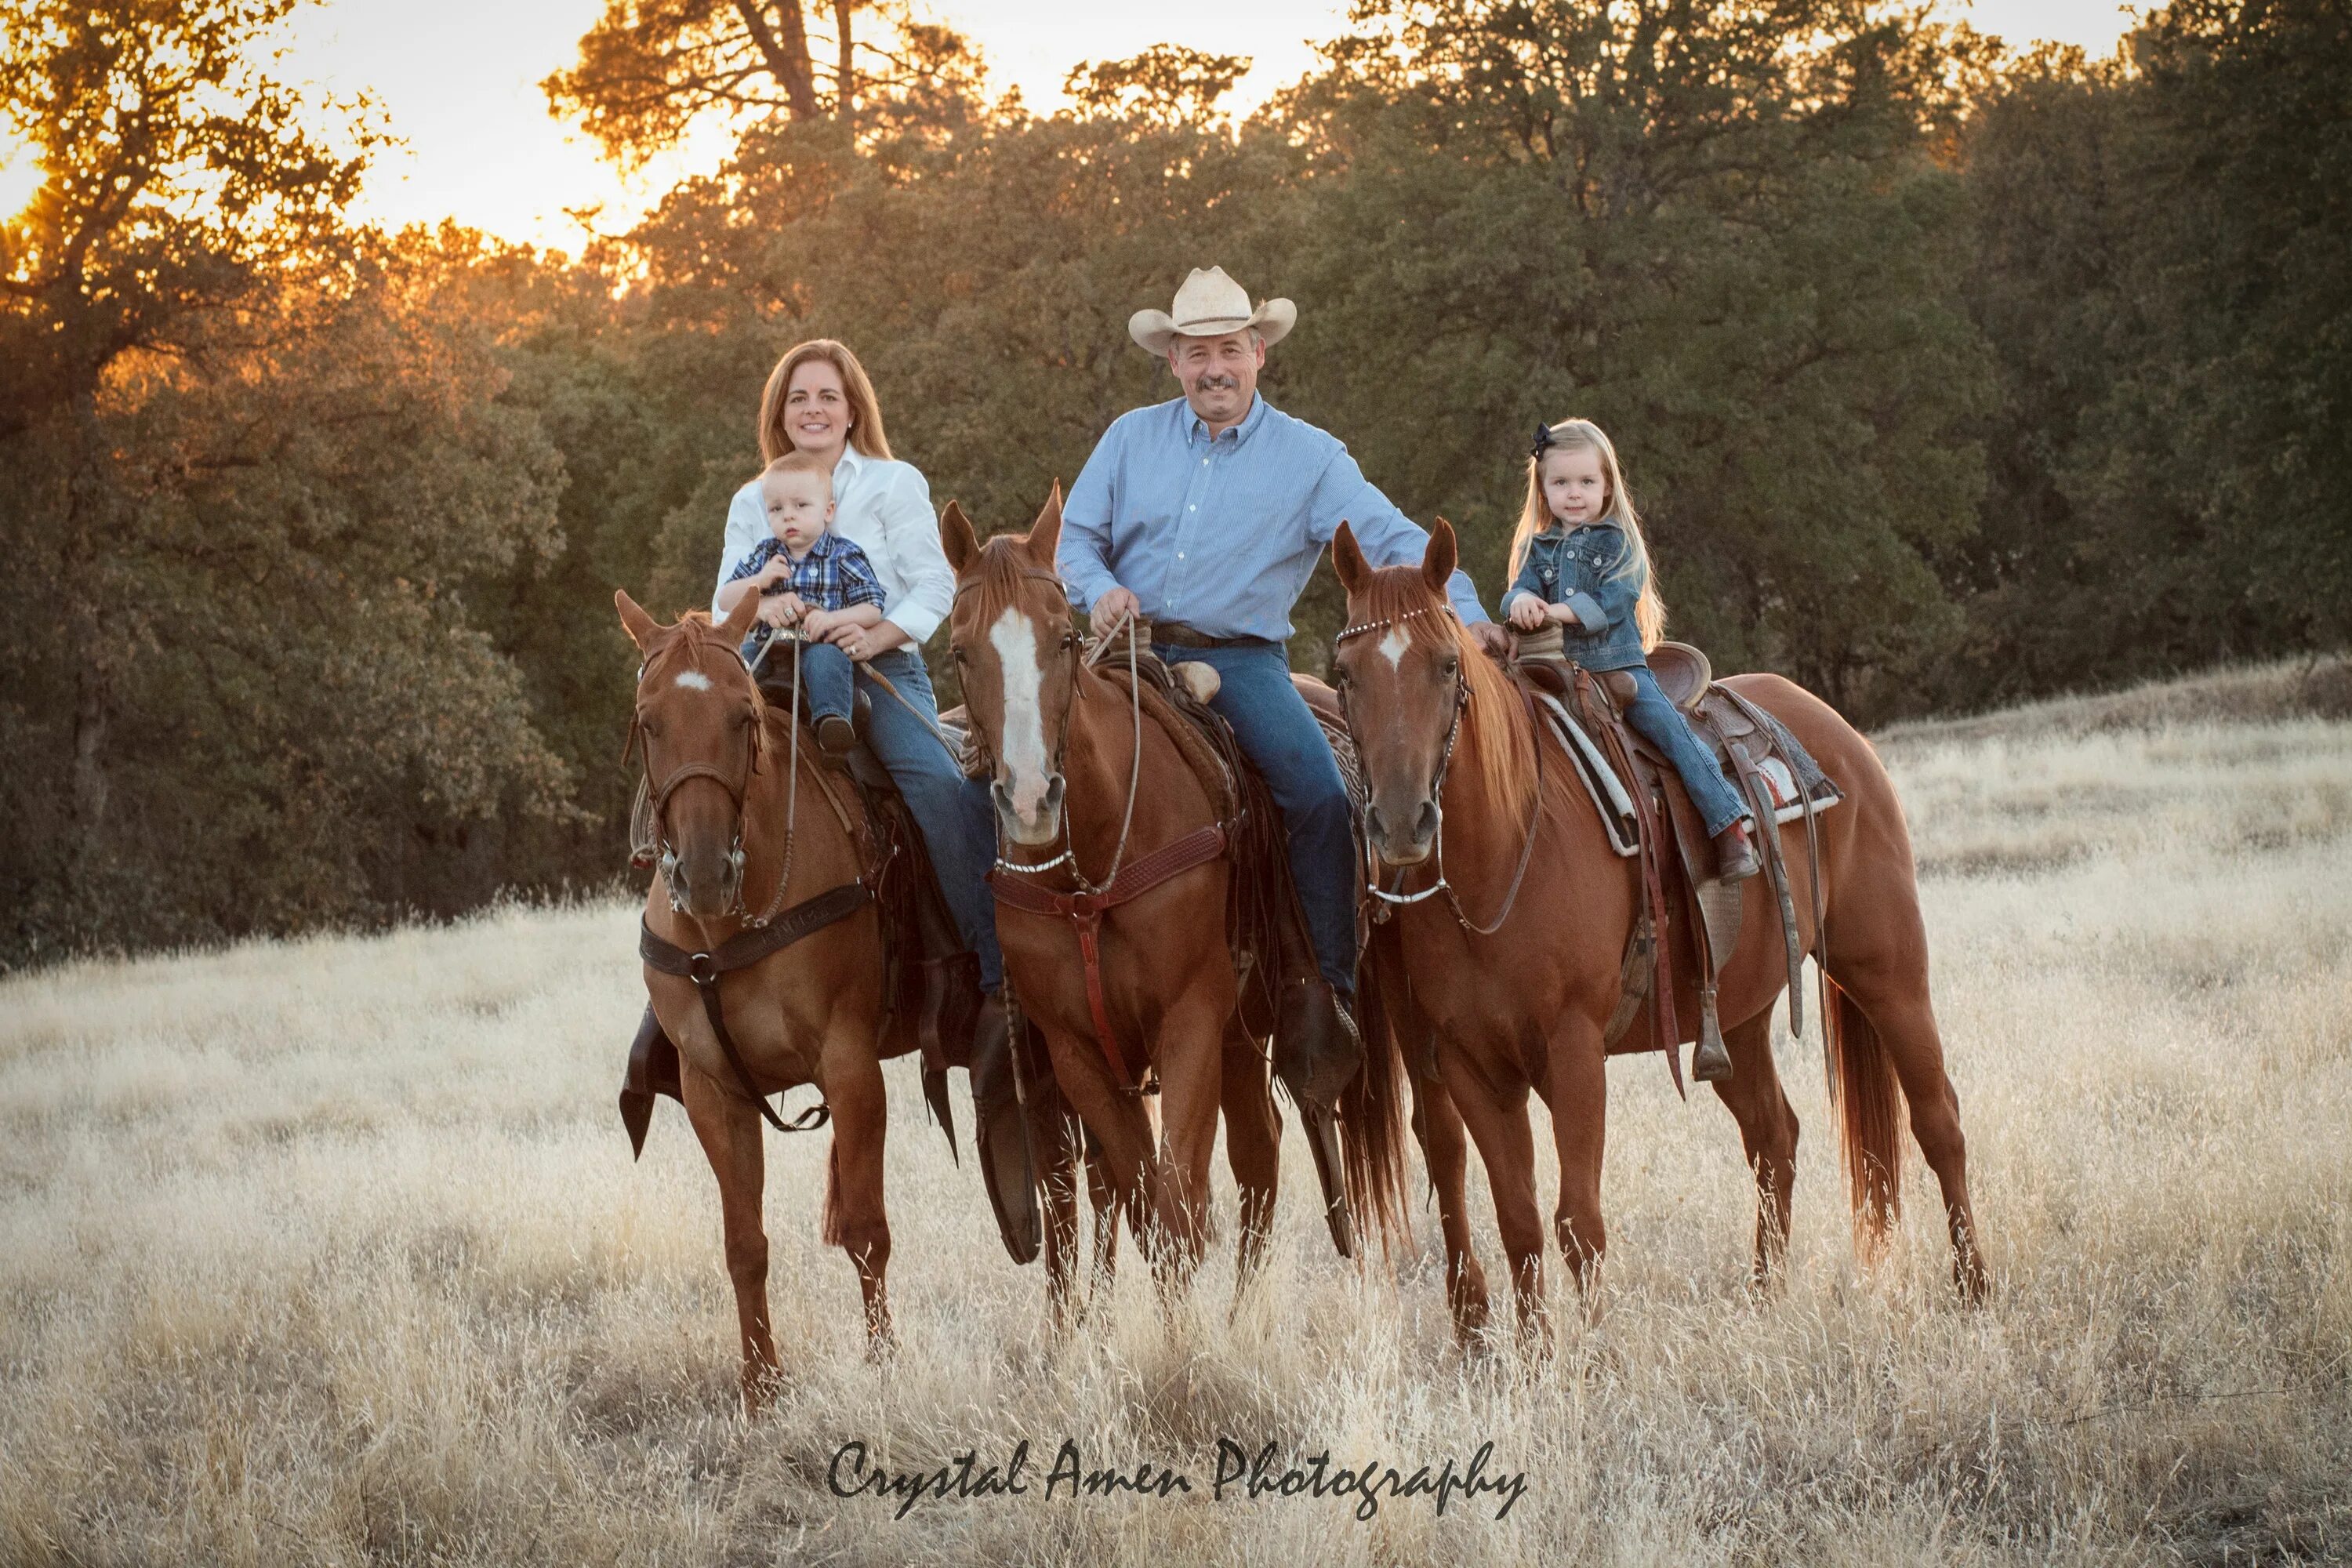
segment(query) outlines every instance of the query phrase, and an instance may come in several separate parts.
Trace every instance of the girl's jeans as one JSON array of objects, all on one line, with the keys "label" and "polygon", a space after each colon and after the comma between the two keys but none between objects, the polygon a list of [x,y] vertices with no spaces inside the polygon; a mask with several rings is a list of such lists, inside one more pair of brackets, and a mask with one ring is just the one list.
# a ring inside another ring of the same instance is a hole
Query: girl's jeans
[{"label": "girl's jeans", "polygon": [[1646,663],[1624,669],[1635,684],[1635,698],[1625,707],[1623,716],[1628,725],[1663,752],[1679,773],[1710,837],[1721,832],[1745,815],[1745,809],[1707,747],[1697,739],[1683,714],[1667,700]]}]

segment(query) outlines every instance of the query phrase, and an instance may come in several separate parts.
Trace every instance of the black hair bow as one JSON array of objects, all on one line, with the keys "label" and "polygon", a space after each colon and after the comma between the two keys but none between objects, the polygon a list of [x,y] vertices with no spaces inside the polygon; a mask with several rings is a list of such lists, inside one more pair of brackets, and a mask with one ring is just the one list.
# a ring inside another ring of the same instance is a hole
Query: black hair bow
[{"label": "black hair bow", "polygon": [[1552,427],[1548,423],[1538,425],[1530,450],[1530,457],[1539,459],[1548,449],[1556,444]]}]

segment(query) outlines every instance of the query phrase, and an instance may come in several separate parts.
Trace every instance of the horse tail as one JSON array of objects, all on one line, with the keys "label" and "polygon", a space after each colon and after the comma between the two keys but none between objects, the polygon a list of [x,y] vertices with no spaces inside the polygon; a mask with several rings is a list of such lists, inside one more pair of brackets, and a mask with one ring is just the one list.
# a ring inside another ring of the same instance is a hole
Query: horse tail
[{"label": "horse tail", "polygon": [[1360,1225],[1379,1231],[1384,1258],[1399,1245],[1412,1247],[1404,1162],[1403,1065],[1371,965],[1365,965],[1360,974],[1360,1015],[1364,1052],[1362,1064],[1341,1092],[1339,1110],[1342,1131],[1343,1168],[1348,1200]]},{"label": "horse tail", "polygon": [[1883,1249],[1890,1226],[1901,1213],[1901,1139],[1904,1100],[1888,1050],[1861,1005],[1832,979],[1824,979],[1828,1003],[1823,1010],[1824,1057],[1830,1099],[1840,1123],[1842,1164],[1846,1174],[1858,1247],[1868,1258]]},{"label": "horse tail", "polygon": [[831,1142],[826,1166],[826,1177],[821,1209],[821,1242],[827,1247],[845,1246],[843,1210],[840,1199],[839,1145],[837,1138]]}]

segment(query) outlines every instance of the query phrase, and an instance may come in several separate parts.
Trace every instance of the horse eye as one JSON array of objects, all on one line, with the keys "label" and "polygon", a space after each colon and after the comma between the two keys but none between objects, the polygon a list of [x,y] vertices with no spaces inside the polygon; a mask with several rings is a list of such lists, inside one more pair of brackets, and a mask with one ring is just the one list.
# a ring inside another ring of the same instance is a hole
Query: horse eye
[{"label": "horse eye", "polygon": [[950,650],[950,656],[954,662],[960,665],[968,664],[968,655],[961,646],[951,644]]},{"label": "horse eye", "polygon": [[1068,651],[1077,647],[1079,642],[1078,635],[1074,630],[1065,631],[1059,645],[1063,651]]},{"label": "horse eye", "polygon": [[1460,663],[1458,657],[1450,657],[1444,661],[1443,668],[1444,673],[1450,677],[1459,674]]}]

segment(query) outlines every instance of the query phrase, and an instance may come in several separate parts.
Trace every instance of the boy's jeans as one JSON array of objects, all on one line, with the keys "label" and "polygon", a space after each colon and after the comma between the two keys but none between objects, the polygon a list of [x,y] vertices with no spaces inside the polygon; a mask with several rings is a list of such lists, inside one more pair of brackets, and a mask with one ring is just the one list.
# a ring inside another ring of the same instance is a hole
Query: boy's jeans
[{"label": "boy's jeans", "polygon": [[799,644],[799,674],[803,703],[811,721],[829,717],[848,720],[852,711],[853,664],[845,651],[827,641]]},{"label": "boy's jeans", "polygon": [[[813,724],[818,719],[829,716],[848,719],[852,710],[853,663],[842,649],[827,642],[772,642],[764,662],[757,664],[762,688],[775,687],[780,693],[793,659],[797,657],[800,710],[804,721]],[[757,640],[746,640],[742,652],[747,662],[758,662],[761,646]]]}]

